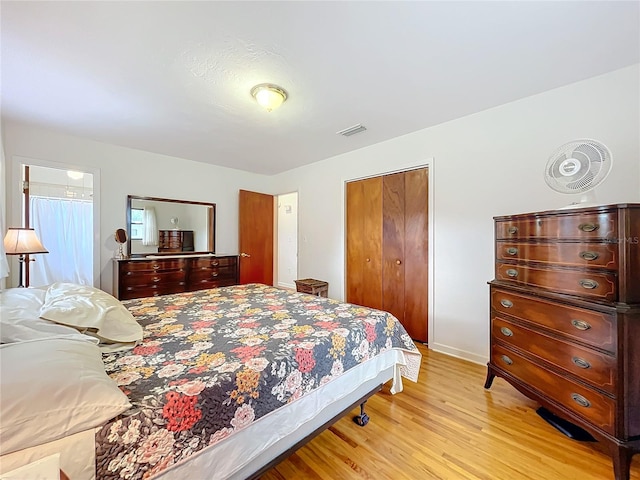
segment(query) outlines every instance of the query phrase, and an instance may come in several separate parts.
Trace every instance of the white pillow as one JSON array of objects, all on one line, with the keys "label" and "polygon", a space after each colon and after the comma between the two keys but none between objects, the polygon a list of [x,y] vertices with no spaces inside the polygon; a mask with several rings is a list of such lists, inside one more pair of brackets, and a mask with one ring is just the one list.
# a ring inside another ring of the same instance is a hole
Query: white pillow
[{"label": "white pillow", "polygon": [[0,292],[0,343],[9,343],[48,338],[70,338],[83,339],[95,343],[99,343],[97,338],[84,335],[74,328],[39,318],[41,308],[44,303],[47,287],[39,288],[13,288]]},{"label": "white pillow", "polygon": [[58,439],[78,432],[97,427],[126,410],[131,406],[126,396],[106,374],[98,346],[85,341],[68,339],[48,339],[0,345],[0,443],[4,454]]},{"label": "white pillow", "polygon": [[117,299],[103,291],[90,286],[67,283],[54,283],[47,289],[44,301],[39,313],[40,317],[60,324],[74,327],[89,334],[94,330],[96,335],[102,342],[138,342],[142,340],[143,330],[131,314]]}]

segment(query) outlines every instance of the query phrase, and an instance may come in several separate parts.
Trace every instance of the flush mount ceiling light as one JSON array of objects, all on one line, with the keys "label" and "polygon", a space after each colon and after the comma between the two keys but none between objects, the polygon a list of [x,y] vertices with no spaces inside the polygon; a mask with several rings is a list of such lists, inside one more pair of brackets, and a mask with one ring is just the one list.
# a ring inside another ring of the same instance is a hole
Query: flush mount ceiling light
[{"label": "flush mount ceiling light", "polygon": [[83,178],[84,174],[83,172],[74,171],[69,170],[67,173],[68,177],[75,180],[78,180]]},{"label": "flush mount ceiling light", "polygon": [[287,98],[287,94],[285,90],[277,85],[264,83],[254,86],[251,90],[251,94],[256,100],[258,104],[265,108],[269,112],[279,107]]}]

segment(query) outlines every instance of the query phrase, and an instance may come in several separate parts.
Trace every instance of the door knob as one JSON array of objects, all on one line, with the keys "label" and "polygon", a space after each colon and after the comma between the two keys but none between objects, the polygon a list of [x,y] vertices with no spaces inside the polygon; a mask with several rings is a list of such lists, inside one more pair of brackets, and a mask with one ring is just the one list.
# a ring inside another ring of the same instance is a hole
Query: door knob
[{"label": "door knob", "polygon": [[401,260],[397,259],[399,260],[396,260],[396,264],[399,265],[402,263]]},{"label": "door knob", "polygon": [[248,258],[252,256],[249,254],[247,254],[243,252],[243,253],[240,254],[242,258],[243,257]]}]

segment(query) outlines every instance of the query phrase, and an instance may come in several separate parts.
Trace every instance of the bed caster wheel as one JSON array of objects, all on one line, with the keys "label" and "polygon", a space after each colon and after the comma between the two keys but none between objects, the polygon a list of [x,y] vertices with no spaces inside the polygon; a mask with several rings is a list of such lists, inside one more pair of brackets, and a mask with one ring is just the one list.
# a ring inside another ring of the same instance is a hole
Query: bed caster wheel
[{"label": "bed caster wheel", "polygon": [[362,427],[368,424],[369,420],[370,420],[369,416],[365,413],[362,414],[354,417],[353,419],[355,423]]}]

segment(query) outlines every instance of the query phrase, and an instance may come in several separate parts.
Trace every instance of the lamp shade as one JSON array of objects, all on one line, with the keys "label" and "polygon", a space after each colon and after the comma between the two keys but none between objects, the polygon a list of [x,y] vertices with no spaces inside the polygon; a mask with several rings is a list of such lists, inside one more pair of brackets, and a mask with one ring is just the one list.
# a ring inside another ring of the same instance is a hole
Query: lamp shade
[{"label": "lamp shade", "polygon": [[43,253],[49,253],[39,240],[33,228],[9,228],[4,240],[5,254],[12,255],[36,254]]}]

